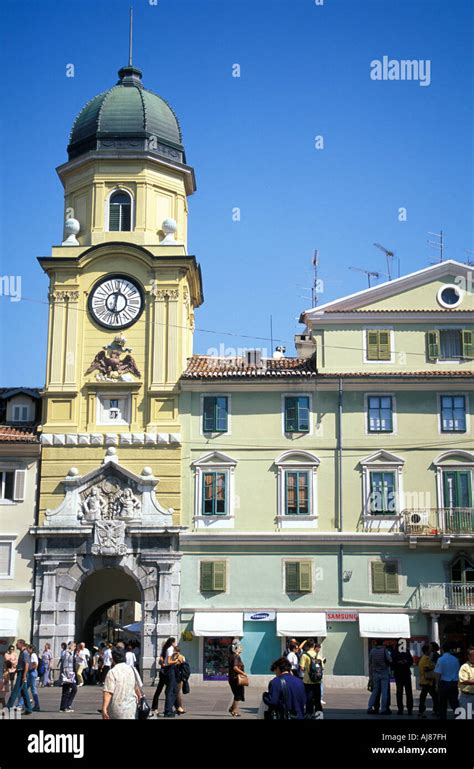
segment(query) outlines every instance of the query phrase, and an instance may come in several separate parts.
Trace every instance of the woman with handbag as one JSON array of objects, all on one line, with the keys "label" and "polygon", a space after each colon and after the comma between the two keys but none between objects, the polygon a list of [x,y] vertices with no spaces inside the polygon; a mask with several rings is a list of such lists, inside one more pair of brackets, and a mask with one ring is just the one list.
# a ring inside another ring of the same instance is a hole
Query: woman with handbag
[{"label": "woman with handbag", "polygon": [[248,686],[248,676],[245,674],[244,667],[241,657],[242,648],[239,641],[233,641],[231,648],[231,652],[229,656],[229,666],[228,681],[233,694],[233,701],[229,711],[232,717],[240,717],[239,708],[239,702],[245,702],[244,686]]},{"label": "woman with handbag", "polygon": [[183,666],[186,661],[185,657],[181,653],[179,647],[175,645],[174,652],[170,659],[171,663],[175,664],[176,690],[175,711],[179,716],[186,712],[183,706],[183,702],[182,698],[183,692],[183,682],[184,680],[182,674],[183,670]]}]

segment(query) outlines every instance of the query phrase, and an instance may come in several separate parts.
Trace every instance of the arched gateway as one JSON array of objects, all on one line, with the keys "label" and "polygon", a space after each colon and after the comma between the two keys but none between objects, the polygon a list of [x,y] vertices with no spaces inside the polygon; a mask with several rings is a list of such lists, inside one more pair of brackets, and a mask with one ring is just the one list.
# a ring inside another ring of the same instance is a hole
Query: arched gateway
[{"label": "arched gateway", "polygon": [[78,640],[77,634],[93,610],[102,605],[124,599],[140,601],[142,608],[141,638],[142,668],[146,677],[155,677],[158,651],[163,640],[177,633],[177,618],[180,583],[180,554],[178,550],[179,527],[172,525],[172,510],[161,507],[154,494],[158,481],[146,467],[139,477],[120,466],[114,449],[109,447],[103,465],[81,477],[76,468],[71,468],[63,482],[65,494],[62,504],[55,510],[47,510],[43,525],[35,528],[38,544],[35,593],[34,630],[35,641],[41,649],[44,642],[52,642],[55,655],[59,654],[61,641]]}]

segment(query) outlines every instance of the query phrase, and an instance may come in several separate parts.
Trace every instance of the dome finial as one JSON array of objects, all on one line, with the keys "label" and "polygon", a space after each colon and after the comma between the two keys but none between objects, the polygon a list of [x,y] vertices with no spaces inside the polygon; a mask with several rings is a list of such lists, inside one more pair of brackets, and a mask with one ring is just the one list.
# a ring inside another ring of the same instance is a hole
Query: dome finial
[{"label": "dome finial", "polygon": [[129,43],[129,59],[128,66],[132,68],[132,54],[133,32],[133,8],[131,5],[130,10],[130,22]]}]

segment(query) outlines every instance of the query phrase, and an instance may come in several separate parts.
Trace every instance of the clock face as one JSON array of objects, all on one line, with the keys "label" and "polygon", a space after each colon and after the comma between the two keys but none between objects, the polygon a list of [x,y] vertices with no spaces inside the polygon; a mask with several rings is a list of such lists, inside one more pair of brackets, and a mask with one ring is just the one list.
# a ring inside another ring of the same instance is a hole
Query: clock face
[{"label": "clock face", "polygon": [[130,326],[138,320],[144,308],[144,301],[143,292],[140,286],[128,276],[120,275],[111,275],[100,280],[94,287],[89,296],[88,305],[89,311],[93,318],[99,325],[111,329],[123,329]]}]

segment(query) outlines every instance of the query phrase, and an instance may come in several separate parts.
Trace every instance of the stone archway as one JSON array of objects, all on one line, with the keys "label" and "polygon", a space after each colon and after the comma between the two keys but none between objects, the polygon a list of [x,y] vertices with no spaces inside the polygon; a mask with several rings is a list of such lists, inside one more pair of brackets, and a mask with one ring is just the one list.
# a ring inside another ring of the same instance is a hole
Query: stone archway
[{"label": "stone archway", "polygon": [[76,628],[75,639],[90,642],[88,637],[90,628],[90,618],[97,613],[100,609],[104,610],[119,602],[128,600],[143,604],[140,586],[136,579],[119,568],[111,568],[95,571],[85,577],[77,593],[76,602]]}]

